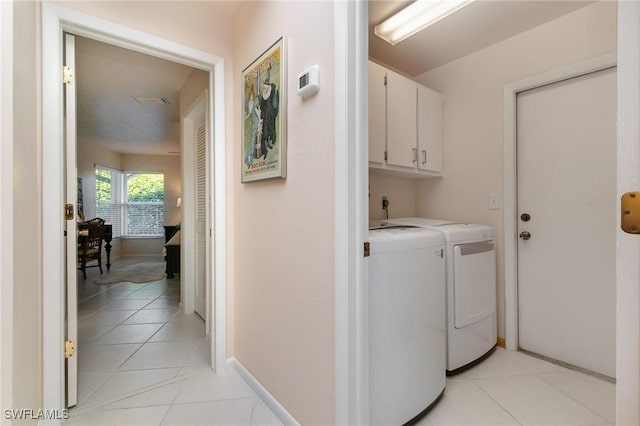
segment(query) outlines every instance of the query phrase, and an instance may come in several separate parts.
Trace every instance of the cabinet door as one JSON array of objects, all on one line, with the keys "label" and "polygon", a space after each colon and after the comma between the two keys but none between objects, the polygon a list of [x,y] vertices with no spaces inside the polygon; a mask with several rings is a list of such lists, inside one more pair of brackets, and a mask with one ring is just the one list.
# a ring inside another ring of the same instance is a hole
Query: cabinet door
[{"label": "cabinet door", "polygon": [[418,86],[417,102],[418,132],[417,138],[418,142],[418,169],[435,172],[442,172],[442,98],[440,94],[424,86]]},{"label": "cabinet door", "polygon": [[413,81],[392,72],[387,72],[387,165],[397,166],[415,169],[417,158],[417,89],[418,85]]},{"label": "cabinet door", "polygon": [[384,155],[386,148],[386,104],[385,81],[386,69],[375,63],[369,62],[369,134],[369,162],[375,163],[380,165],[384,164]]}]

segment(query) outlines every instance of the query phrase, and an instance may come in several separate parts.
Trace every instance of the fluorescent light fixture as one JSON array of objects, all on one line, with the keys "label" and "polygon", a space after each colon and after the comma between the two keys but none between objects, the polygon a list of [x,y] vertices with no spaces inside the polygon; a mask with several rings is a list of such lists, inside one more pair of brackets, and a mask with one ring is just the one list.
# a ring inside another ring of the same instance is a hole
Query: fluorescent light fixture
[{"label": "fluorescent light fixture", "polygon": [[417,0],[386,20],[374,27],[375,35],[394,45],[462,8],[474,0]]}]

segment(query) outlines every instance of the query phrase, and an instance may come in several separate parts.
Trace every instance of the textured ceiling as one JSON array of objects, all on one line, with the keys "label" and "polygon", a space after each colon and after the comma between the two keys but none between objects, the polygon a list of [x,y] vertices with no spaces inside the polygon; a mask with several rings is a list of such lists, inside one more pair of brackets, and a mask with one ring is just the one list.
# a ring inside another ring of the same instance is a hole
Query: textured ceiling
[{"label": "textured ceiling", "polygon": [[[81,143],[98,144],[117,152],[144,154],[166,154],[180,152],[179,90],[194,69],[190,67],[82,37],[76,36],[77,119],[78,139]],[[159,96],[169,100],[169,105],[142,104],[135,100],[136,96]]]},{"label": "textured ceiling", "polygon": [[560,17],[594,2],[591,1],[553,1],[547,0],[539,1],[517,0],[498,1],[494,0],[478,0],[407,39],[393,46],[373,34],[373,27],[412,2],[401,0],[389,1],[374,0],[369,2],[369,56],[410,76],[416,76],[532,28]]}]

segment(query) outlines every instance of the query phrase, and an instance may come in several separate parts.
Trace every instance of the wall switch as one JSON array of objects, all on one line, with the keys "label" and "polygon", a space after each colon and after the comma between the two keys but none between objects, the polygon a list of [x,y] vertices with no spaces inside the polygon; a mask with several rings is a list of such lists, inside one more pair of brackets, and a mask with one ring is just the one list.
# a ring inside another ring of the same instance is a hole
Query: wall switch
[{"label": "wall switch", "polygon": [[389,206],[389,201],[387,196],[382,196],[382,208],[383,210],[387,210]]},{"label": "wall switch", "polygon": [[489,193],[489,210],[500,210],[501,206],[500,199],[500,195],[497,193]]}]

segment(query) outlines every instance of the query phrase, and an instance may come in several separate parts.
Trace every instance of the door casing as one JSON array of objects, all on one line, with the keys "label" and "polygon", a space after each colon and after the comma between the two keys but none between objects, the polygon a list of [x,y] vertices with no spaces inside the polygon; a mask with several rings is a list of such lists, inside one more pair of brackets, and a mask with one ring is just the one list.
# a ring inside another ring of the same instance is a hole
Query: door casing
[{"label": "door casing", "polygon": [[43,314],[43,409],[64,409],[64,360],[62,346],[64,339],[64,241],[62,220],[64,172],[63,168],[64,152],[61,73],[62,67],[62,35],[64,31],[187,65],[209,72],[209,87],[213,88],[214,95],[209,100],[209,111],[215,112],[207,116],[209,128],[214,129],[213,144],[215,162],[210,164],[208,172],[214,177],[213,200],[215,247],[212,262],[215,266],[214,291],[209,293],[209,306],[215,306],[215,321],[211,321],[207,333],[215,336],[211,341],[211,355],[212,365],[218,372],[226,370],[226,262],[225,143],[224,62],[222,58],[82,13],[43,1],[42,6],[42,133],[43,141],[42,156],[48,160],[43,162],[42,180],[43,250],[43,264],[47,265],[47,273],[43,275]]}]

